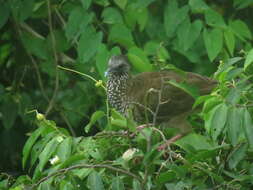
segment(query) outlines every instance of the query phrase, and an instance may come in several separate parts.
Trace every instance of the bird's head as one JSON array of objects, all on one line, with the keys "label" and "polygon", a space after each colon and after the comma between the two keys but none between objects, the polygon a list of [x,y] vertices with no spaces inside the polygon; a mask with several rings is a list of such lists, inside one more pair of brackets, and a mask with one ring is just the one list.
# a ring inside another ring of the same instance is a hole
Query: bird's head
[{"label": "bird's head", "polygon": [[106,75],[113,74],[119,74],[128,73],[130,69],[130,65],[129,65],[127,57],[122,55],[118,55],[116,56],[112,56],[109,60],[108,64],[108,68],[106,72]]}]

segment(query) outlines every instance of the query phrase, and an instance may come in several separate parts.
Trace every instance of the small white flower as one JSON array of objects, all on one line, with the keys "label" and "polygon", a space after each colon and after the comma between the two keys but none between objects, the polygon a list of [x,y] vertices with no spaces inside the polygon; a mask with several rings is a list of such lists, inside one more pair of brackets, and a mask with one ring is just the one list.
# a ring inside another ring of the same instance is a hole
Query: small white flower
[{"label": "small white flower", "polygon": [[127,161],[132,159],[134,154],[137,152],[139,152],[139,149],[133,148],[131,148],[129,149],[123,153],[122,158]]},{"label": "small white flower", "polygon": [[51,164],[52,165],[53,165],[57,164],[60,160],[58,156],[56,154],[56,156],[49,160]]}]

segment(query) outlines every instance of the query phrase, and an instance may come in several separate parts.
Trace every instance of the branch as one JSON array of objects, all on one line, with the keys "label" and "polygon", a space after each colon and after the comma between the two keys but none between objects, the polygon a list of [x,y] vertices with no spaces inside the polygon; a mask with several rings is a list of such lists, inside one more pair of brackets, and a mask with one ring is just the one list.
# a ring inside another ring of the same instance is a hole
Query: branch
[{"label": "branch", "polygon": [[56,42],[55,37],[53,33],[52,18],[51,9],[50,0],[47,0],[48,15],[48,19],[50,34],[51,39],[52,43],[53,54],[54,58],[55,70],[55,85],[53,94],[48,106],[48,107],[45,113],[45,116],[47,116],[53,107],[55,102],[56,97],[58,93],[59,85],[59,80],[58,65],[58,58],[56,50]]},{"label": "branch", "polygon": [[91,164],[79,164],[67,168],[61,169],[41,179],[35,184],[31,186],[31,190],[32,189],[36,187],[45,181],[46,181],[52,177],[55,177],[63,174],[67,172],[75,169],[88,168],[104,168],[117,172],[127,175],[136,179],[141,183],[142,181],[142,179],[138,176],[126,170],[119,168],[114,167],[109,165],[101,164],[89,165]]},{"label": "branch", "polygon": [[[63,70],[69,71],[80,75],[85,77],[91,80],[96,83],[99,83],[99,81],[89,75],[85,74],[75,70],[68,68],[58,65],[58,69],[59,68]],[[106,92],[106,89],[104,85],[102,83],[101,86]]]}]

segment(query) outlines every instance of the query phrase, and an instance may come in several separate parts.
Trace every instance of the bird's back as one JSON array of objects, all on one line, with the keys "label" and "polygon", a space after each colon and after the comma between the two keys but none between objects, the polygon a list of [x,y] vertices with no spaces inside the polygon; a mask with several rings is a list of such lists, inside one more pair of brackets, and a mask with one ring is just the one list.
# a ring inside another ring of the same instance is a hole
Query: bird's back
[{"label": "bird's back", "polygon": [[209,93],[216,86],[216,81],[206,77],[193,73],[187,72],[182,74],[174,71],[163,71],[159,72],[146,72],[133,76],[129,83],[127,92],[128,94],[129,101],[134,110],[134,114],[140,122],[145,122],[146,116],[147,115],[152,119],[155,113],[158,122],[166,122],[175,116],[184,113],[189,112],[192,108],[194,102],[194,98],[188,93],[172,84],[171,82],[181,83],[185,83],[198,89],[200,95],[204,95]]}]

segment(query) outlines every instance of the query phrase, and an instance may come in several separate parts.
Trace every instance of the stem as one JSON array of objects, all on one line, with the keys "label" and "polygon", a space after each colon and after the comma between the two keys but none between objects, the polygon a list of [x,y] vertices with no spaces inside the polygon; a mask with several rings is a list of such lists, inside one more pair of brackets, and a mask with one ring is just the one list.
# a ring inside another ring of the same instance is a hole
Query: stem
[{"label": "stem", "polygon": [[[59,68],[63,70],[69,71],[80,75],[85,77],[91,80],[96,83],[99,82],[99,81],[89,75],[85,74],[75,70],[68,68],[58,65],[58,69]],[[106,89],[104,85],[103,84],[101,85],[104,90],[106,91]]]}]

